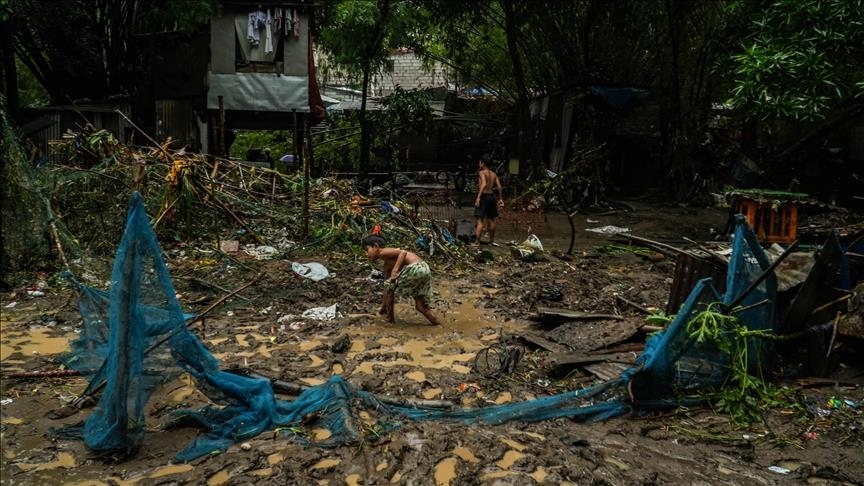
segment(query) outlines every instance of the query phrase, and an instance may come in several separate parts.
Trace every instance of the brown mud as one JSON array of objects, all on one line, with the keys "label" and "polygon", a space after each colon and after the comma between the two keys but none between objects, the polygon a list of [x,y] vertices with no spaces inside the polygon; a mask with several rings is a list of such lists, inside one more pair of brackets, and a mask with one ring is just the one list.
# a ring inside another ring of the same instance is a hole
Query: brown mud
[{"label": "brown mud", "polygon": [[[203,406],[209,402],[186,376],[160,388],[147,404],[148,427],[143,447],[132,457],[115,463],[90,453],[82,442],[46,439],[48,429],[82,421],[91,408],[59,420],[48,416],[70,402],[87,387],[83,377],[12,379],[12,373],[58,369],[53,357],[65,350],[80,324],[71,288],[53,280],[40,297],[24,288],[2,295],[2,439],[2,484],[142,485],[175,484],[465,485],[470,484],[861,484],[864,477],[864,419],[860,411],[827,410],[821,417],[807,417],[782,404],[766,412],[766,424],[743,429],[709,408],[679,409],[642,416],[627,415],[597,424],[558,419],[535,423],[512,422],[497,426],[444,422],[403,423],[401,427],[376,439],[330,449],[303,446],[267,433],[217,454],[182,465],[170,459],[200,432],[194,429],[163,429],[170,410]],[[577,239],[572,258],[529,263],[515,260],[505,242],[524,239],[524,227],[501,225],[498,236],[500,247],[484,246],[495,258],[464,269],[431,257],[436,298],[430,304],[444,324],[431,327],[408,299],[397,300],[394,325],[377,314],[382,292],[367,279],[374,268],[360,255],[322,255],[314,259],[329,268],[331,277],[317,283],[294,275],[289,260],[246,261],[243,265],[226,265],[208,255],[167,251],[181,302],[197,311],[223,294],[201,283],[216,282],[225,289],[237,288],[261,271],[263,275],[253,286],[219,307],[193,328],[226,368],[237,366],[292,383],[316,386],[336,374],[375,394],[399,398],[449,401],[467,407],[517,402],[602,381],[584,368],[573,368],[564,377],[546,375],[548,351],[529,347],[513,374],[490,378],[471,370],[477,352],[507,337],[533,332],[567,349],[600,352],[621,342],[644,343],[644,315],[619,301],[617,295],[647,308],[664,309],[674,271],[674,262],[658,253],[599,252],[611,240],[584,228],[609,225],[629,228],[635,234],[664,241],[709,240],[725,223],[725,210],[639,206],[634,210],[575,216]],[[548,331],[529,319],[540,305],[588,313],[621,315],[622,319],[578,321]],[[845,382],[800,390],[815,403],[827,403],[833,396],[864,407],[860,370],[856,387]],[[534,227],[549,254],[566,252],[570,242],[569,223],[557,215],[545,225]],[[340,315],[330,322],[299,318],[304,309],[335,304]],[[337,353],[331,345],[349,339],[347,350]],[[312,438],[325,439],[328,431],[312,430]]]}]

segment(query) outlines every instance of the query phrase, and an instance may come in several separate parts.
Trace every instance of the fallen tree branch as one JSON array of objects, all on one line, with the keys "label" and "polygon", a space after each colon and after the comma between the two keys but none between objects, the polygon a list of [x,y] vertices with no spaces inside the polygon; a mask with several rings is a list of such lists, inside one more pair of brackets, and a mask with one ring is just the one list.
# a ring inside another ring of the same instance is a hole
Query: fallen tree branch
[{"label": "fallen tree branch", "polygon": [[616,299],[634,308],[647,315],[652,313],[648,309],[636,303],[618,295],[615,295]]},{"label": "fallen tree branch", "polygon": [[35,371],[27,372],[20,372],[5,374],[4,377],[12,379],[34,379],[49,378],[70,377],[79,376],[82,374],[76,370],[67,369],[65,370]]},{"label": "fallen tree branch", "polygon": [[630,234],[618,233],[615,237],[625,238],[629,240],[639,242],[656,250],[661,253],[665,254],[668,256],[676,256],[679,254],[684,254],[689,256],[693,256],[690,252],[670,245]]}]

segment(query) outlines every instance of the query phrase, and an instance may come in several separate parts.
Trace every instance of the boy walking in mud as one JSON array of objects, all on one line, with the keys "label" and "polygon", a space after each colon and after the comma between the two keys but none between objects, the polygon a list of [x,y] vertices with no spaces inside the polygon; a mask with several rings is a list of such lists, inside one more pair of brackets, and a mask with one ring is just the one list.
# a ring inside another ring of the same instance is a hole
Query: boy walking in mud
[{"label": "boy walking in mud", "polygon": [[[495,236],[496,219],[498,216],[498,208],[504,206],[503,193],[503,189],[497,174],[486,165],[485,156],[479,160],[479,169],[478,192],[475,202],[475,208],[474,215],[476,220],[475,225],[475,240],[472,246],[478,246],[484,231],[488,231],[490,245],[497,246],[494,240]],[[496,189],[498,193],[497,201],[494,192]]]},{"label": "boy walking in mud", "polygon": [[395,322],[394,313],[395,293],[406,294],[414,298],[416,310],[429,320],[431,324],[436,325],[441,324],[427,304],[426,300],[431,294],[431,271],[427,263],[414,253],[397,248],[386,247],[386,242],[382,237],[374,234],[363,239],[362,246],[369,260],[382,262],[382,269],[386,279],[384,301],[379,313],[387,316],[389,322]]}]

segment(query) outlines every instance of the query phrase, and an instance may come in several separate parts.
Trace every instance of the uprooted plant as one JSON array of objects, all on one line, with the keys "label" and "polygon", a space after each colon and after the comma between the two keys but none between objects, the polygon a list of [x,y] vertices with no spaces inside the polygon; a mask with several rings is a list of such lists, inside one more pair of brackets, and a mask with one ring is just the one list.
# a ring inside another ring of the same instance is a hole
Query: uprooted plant
[{"label": "uprooted plant", "polygon": [[778,391],[763,379],[759,356],[752,356],[753,351],[761,346],[758,340],[775,338],[770,330],[751,330],[730,312],[724,312],[722,302],[711,302],[687,322],[687,333],[698,344],[711,344],[728,357],[728,374],[725,382],[721,388],[708,394],[707,398],[714,403],[717,410],[730,416],[734,422],[744,426],[763,421],[763,411],[766,406],[776,402],[775,397]]}]

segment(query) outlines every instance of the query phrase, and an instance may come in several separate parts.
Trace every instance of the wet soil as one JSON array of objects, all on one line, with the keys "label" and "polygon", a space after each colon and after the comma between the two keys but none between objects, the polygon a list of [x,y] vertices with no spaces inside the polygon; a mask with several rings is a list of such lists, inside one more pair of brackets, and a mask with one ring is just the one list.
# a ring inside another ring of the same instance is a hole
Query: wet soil
[{"label": "wet soil", "polygon": [[[674,261],[656,251],[601,251],[612,240],[585,228],[615,225],[644,237],[685,246],[684,236],[696,241],[710,241],[726,222],[725,210],[635,205],[632,211],[617,210],[576,215],[573,255],[565,255],[571,244],[570,225],[562,215],[544,222],[503,219],[496,238],[501,246],[482,246],[485,257],[463,266],[440,255],[430,257],[436,297],[431,304],[443,324],[431,327],[406,298],[397,301],[394,325],[377,314],[382,292],[369,278],[375,268],[361,255],[313,254],[302,259],[326,265],[332,276],[317,283],[293,274],[290,260],[222,259],[188,250],[165,249],[181,300],[191,311],[200,311],[223,294],[262,273],[254,285],[217,308],[193,329],[226,368],[239,367],[291,383],[316,386],[337,373],[356,385],[385,397],[448,401],[468,407],[517,402],[601,382],[616,366],[574,367],[562,374],[548,375],[550,349],[603,353],[627,350],[634,355],[645,338],[644,315],[620,298],[650,309],[664,309],[674,273]],[[766,423],[744,429],[709,408],[676,409],[650,415],[619,417],[599,424],[560,419],[534,423],[513,422],[496,426],[443,422],[408,423],[376,440],[329,449],[303,446],[266,433],[217,455],[177,465],[170,459],[199,433],[194,429],[162,427],[169,411],[206,405],[208,400],[186,376],[160,388],[147,404],[148,428],[143,447],[133,456],[117,462],[93,455],[81,442],[45,438],[48,429],[82,421],[90,409],[59,420],[48,417],[82,392],[88,383],[80,377],[26,379],[9,377],[18,372],[57,370],[55,359],[81,326],[70,287],[45,275],[46,285],[18,289],[2,296],[2,464],[0,484],[142,484],[404,484],[409,485],[522,484],[861,484],[864,477],[864,417],[859,410],[829,408],[832,398],[864,406],[860,371],[847,370],[843,380],[799,390],[821,411],[815,417],[781,404],[766,413]],[[544,340],[518,340],[525,353],[513,373],[492,378],[471,368],[479,351],[494,344],[528,334]],[[534,321],[538,306],[615,316],[548,327]],[[506,242],[524,240],[529,223],[542,242],[549,258],[539,263],[514,259]],[[302,319],[303,310],[335,304],[340,315],[329,321]],[[94,280],[107,280],[105,269],[92,271]]]}]

